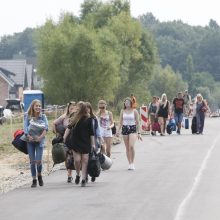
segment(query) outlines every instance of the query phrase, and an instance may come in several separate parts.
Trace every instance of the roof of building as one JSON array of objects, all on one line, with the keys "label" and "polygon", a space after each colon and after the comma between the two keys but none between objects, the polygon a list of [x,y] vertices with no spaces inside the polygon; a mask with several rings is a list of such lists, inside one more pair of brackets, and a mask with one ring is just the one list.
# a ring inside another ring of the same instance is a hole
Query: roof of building
[{"label": "roof of building", "polygon": [[6,74],[8,73],[3,72],[5,71],[0,69],[0,77],[3,78],[12,88],[15,84],[15,82]]},{"label": "roof of building", "polygon": [[24,85],[25,77],[25,73],[27,73],[28,87],[31,87],[32,75],[32,65],[28,64],[27,64],[26,60],[0,60],[0,67],[5,69],[15,74],[11,77],[17,85],[25,86]]}]

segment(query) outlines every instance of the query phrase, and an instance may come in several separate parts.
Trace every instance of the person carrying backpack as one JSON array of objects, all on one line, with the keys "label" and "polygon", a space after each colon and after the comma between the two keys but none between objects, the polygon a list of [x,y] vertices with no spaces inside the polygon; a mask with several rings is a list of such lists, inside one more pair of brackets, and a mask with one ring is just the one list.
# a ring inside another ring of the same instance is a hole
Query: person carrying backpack
[{"label": "person carrying backpack", "polygon": [[[63,138],[63,136],[67,127],[69,124],[70,118],[73,117],[73,116],[76,111],[76,102],[72,101],[70,101],[67,105],[66,112],[58,118],[53,122],[53,131],[56,135],[59,138]],[[65,161],[67,169],[67,182],[70,183],[71,183],[73,179],[72,174],[72,170],[68,165],[69,158],[72,158],[72,150],[68,149],[68,145],[67,147],[66,156],[67,160]]]}]

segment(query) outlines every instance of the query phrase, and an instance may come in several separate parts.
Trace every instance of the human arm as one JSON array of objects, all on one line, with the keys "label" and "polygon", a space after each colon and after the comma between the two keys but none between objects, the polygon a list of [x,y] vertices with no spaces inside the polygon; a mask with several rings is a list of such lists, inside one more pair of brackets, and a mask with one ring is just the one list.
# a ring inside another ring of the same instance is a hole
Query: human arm
[{"label": "human arm", "polygon": [[62,115],[58,118],[53,121],[52,128],[53,133],[57,134],[55,133],[57,133],[56,126],[60,124],[63,124],[65,118],[65,114]]},{"label": "human arm", "polygon": [[116,134],[116,136],[119,136],[122,126],[123,120],[123,110],[121,110],[119,119],[119,123],[118,130]]},{"label": "human arm", "polygon": [[40,142],[45,136],[47,134],[48,128],[48,122],[47,118],[45,114],[43,114],[42,117],[42,119],[45,125],[45,129],[43,131],[40,136],[36,137],[35,136],[35,141],[36,141]]},{"label": "human arm", "polygon": [[110,122],[110,124],[108,128],[107,129],[109,130],[113,128],[114,127],[114,123],[113,116],[112,112],[109,112]]},{"label": "human arm", "polygon": [[138,137],[139,140],[143,140],[142,139],[140,131],[140,126],[139,115],[136,109],[134,111],[136,124]]}]

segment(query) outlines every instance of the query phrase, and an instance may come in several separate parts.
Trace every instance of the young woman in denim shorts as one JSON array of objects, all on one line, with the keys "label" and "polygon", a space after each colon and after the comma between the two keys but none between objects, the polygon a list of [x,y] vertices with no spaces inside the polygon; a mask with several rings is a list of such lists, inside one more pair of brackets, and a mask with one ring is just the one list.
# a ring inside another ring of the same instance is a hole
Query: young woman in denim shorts
[{"label": "young woman in denim shorts", "polygon": [[105,149],[103,150],[105,154],[109,157],[111,156],[111,151],[112,139],[113,135],[112,134],[112,130],[110,130],[114,127],[114,123],[113,116],[112,112],[109,111],[105,108],[107,108],[107,104],[105,100],[101,100],[98,102],[98,106],[99,110],[97,114],[98,119],[100,127],[101,136],[103,137],[105,144]]},{"label": "young woman in denim shorts", "polygon": [[126,98],[124,102],[124,107],[121,111],[120,115],[118,133],[117,131],[117,136],[119,136],[120,129],[122,133],[124,142],[126,148],[126,152],[128,163],[129,163],[128,170],[133,170],[135,169],[134,165],[134,161],[135,153],[134,146],[137,138],[141,140],[142,140],[139,130],[139,116],[137,110],[132,108],[132,102],[130,98]]}]

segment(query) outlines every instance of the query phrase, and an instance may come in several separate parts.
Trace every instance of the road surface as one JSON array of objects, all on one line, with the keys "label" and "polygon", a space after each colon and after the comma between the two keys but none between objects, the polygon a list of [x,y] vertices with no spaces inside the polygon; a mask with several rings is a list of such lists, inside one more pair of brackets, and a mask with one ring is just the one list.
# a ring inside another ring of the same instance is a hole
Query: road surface
[{"label": "road surface", "polygon": [[49,176],[44,178],[45,186],[43,187],[31,188],[27,185],[3,195],[0,196],[0,220],[50,220],[65,219],[94,220],[179,220],[220,220],[220,131],[219,126],[220,122],[220,118],[206,118],[205,125],[204,135],[191,135],[189,130],[183,130],[181,135],[174,134],[163,136],[143,136],[143,141],[136,142],[136,146],[135,171],[127,171],[128,165],[123,144],[113,146],[112,152],[112,156],[114,163],[110,170],[102,172],[100,176],[95,183],[89,182],[87,186],[83,188],[78,185],[66,183],[66,170],[56,171]]}]

